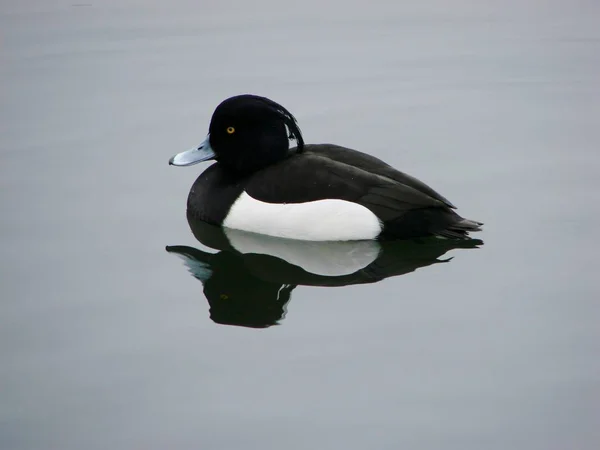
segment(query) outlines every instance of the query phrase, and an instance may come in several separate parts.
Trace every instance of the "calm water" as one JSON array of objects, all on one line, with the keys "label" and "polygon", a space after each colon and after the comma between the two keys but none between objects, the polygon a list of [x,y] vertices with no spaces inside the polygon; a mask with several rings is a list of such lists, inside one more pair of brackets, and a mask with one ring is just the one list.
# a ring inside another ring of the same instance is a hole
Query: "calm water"
[{"label": "calm water", "polygon": [[[89,2],[13,0],[0,5],[0,449],[400,449],[597,449],[600,445],[600,288],[597,280],[600,218],[600,7],[598,2],[479,1],[367,2],[360,6],[343,2],[165,2],[134,0]],[[439,243],[314,247],[223,234],[202,244],[192,235],[185,216],[186,193],[204,165],[186,169],[169,168],[168,157],[203,140],[214,106],[225,97],[245,91],[270,96],[296,114],[308,143],[333,142],[369,152],[426,181],[458,205],[462,215],[486,222],[480,249],[452,249]]]}]

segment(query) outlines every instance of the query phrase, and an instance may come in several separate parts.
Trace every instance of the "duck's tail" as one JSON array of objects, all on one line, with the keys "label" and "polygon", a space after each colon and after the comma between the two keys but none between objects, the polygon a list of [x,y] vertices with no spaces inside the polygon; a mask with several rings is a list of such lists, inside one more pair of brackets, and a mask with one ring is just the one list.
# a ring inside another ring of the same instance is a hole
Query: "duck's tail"
[{"label": "duck's tail", "polygon": [[482,231],[481,227],[484,223],[466,219],[460,218],[460,220],[447,227],[447,228],[436,233],[437,236],[442,237],[454,239],[470,239],[468,232],[475,232]]}]

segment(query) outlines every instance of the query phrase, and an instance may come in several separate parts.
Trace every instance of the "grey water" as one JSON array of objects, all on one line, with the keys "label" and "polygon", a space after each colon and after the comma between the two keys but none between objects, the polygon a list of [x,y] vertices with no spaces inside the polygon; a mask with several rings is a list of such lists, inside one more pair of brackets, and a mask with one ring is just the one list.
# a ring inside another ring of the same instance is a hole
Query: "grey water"
[{"label": "grey water", "polygon": [[[333,2],[97,0],[4,0],[0,12],[0,449],[366,449],[597,449],[600,445],[600,288],[597,280],[600,219],[600,3],[594,2],[457,0]],[[169,157],[202,141],[214,108],[224,98],[247,91],[278,100],[297,117],[307,143],[331,142],[365,151],[425,181],[457,205],[462,215],[486,223],[477,248],[445,248],[439,243],[407,243],[361,248],[296,246],[223,235],[208,243],[196,238],[184,214],[189,187],[207,164],[184,169],[168,167]]]}]

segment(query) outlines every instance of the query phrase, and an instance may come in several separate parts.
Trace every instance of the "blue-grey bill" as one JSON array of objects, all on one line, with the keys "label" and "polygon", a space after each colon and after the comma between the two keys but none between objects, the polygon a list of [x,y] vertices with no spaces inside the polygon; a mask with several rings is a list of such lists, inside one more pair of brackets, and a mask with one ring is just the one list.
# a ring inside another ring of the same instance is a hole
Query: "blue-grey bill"
[{"label": "blue-grey bill", "polygon": [[215,154],[210,145],[209,136],[197,147],[174,155],[169,161],[169,165],[180,166],[188,166],[192,165],[215,158]]}]

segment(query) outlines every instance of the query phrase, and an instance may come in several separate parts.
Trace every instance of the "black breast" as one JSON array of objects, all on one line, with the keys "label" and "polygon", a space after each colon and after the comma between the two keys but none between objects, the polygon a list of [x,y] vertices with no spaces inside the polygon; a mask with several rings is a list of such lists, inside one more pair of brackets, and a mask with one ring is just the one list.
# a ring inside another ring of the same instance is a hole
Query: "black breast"
[{"label": "black breast", "polygon": [[217,225],[221,225],[228,213],[232,205],[243,191],[247,181],[245,178],[238,178],[226,173],[219,164],[213,164],[200,175],[194,183],[189,193],[187,204],[188,214],[197,219]]}]

